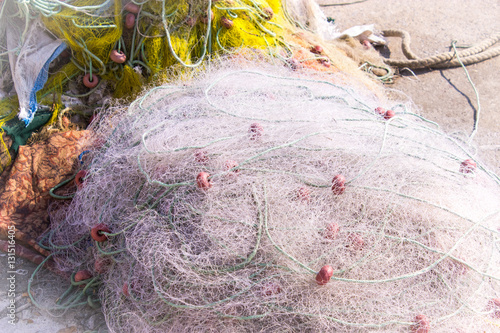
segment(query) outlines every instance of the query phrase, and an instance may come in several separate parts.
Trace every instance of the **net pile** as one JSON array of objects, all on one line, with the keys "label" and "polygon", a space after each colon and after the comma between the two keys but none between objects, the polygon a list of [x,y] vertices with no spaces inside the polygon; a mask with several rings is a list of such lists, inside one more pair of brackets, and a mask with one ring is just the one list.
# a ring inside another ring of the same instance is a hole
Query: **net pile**
[{"label": "net pile", "polygon": [[[165,85],[152,89],[126,109],[111,106],[99,126],[93,125],[101,148],[85,155],[80,187],[71,203],[52,211],[52,229],[43,243],[53,250],[58,268],[70,272],[85,271],[101,281],[99,296],[111,332],[211,331],[215,332],[296,331],[417,331],[430,325],[435,332],[488,331],[498,324],[493,299],[500,297],[499,228],[500,179],[479,162],[455,139],[444,134],[436,125],[411,112],[410,105],[378,100],[369,92],[343,85],[338,77],[307,76],[281,68],[241,66],[235,69],[225,65],[177,85]],[[377,107],[391,108],[396,115],[377,113]]]}]

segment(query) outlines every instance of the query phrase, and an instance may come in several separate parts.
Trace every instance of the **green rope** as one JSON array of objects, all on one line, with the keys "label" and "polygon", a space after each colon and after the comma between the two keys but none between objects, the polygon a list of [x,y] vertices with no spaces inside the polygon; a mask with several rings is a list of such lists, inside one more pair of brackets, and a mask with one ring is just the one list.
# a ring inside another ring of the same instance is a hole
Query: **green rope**
[{"label": "green rope", "polygon": [[34,281],[35,277],[38,272],[52,256],[57,253],[52,253],[43,260],[37,267],[33,272],[28,282],[28,295],[31,301],[36,307],[40,309],[49,311],[54,310],[65,310],[70,308],[79,307],[83,305],[87,304],[87,301],[83,302],[78,302],[80,298],[84,295],[84,289],[79,293],[80,297],[75,298],[71,303],[64,305],[47,308],[42,307],[34,298],[31,290],[33,281]]},{"label": "green rope", "polygon": [[263,214],[264,222],[264,227],[268,238],[272,244],[278,251],[284,255],[293,262],[297,264],[301,267],[303,268],[310,273],[312,273],[316,274],[317,272],[306,265],[302,263],[276,244],[273,239],[269,232],[268,223],[268,206],[266,188],[264,185],[264,210],[262,213],[262,209],[260,206],[258,210],[259,214],[259,218],[263,218],[262,217]]},{"label": "green rope", "polygon": [[54,191],[60,188],[74,180],[76,176],[76,174],[75,174],[71,177],[63,181],[49,190],[49,192],[50,196],[56,199],[62,199],[60,200],[70,199],[74,197],[74,194],[72,194],[68,196],[61,196],[54,193]]},{"label": "green rope", "polygon": [[155,269],[155,254],[153,254],[153,263],[151,269],[152,278],[153,282],[154,289],[159,297],[163,302],[171,307],[179,309],[201,309],[212,308],[215,306],[225,303],[238,297],[244,294],[253,288],[254,284],[247,288],[243,289],[236,293],[218,301],[208,303],[203,305],[187,304],[179,304],[173,303],[169,301],[165,298],[163,294],[165,293],[158,285],[156,280]]},{"label": "green rope", "polygon": [[162,0],[163,3],[162,8],[162,21],[166,35],[168,46],[170,51],[172,55],[179,63],[185,67],[191,68],[198,67],[202,63],[205,58],[207,50],[207,46],[208,42],[211,32],[211,25],[212,21],[211,16],[212,11],[211,10],[212,0],[208,0],[207,25],[206,31],[205,35],[203,39],[202,52],[198,60],[193,64],[189,64],[184,61],[178,56],[173,47],[166,17],[165,8],[165,0]]},{"label": "green rope", "polygon": [[[113,251],[106,251],[101,248],[100,242],[94,241],[94,243],[96,247],[101,254],[106,255],[108,256],[118,254],[127,251],[127,248],[124,248]],[[102,233],[105,234],[107,233]]]}]

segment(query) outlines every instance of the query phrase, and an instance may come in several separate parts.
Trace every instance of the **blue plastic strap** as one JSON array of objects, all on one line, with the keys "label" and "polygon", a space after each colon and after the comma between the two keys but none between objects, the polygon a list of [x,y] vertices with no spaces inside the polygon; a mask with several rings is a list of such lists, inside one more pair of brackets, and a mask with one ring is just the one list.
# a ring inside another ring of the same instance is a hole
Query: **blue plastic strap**
[{"label": "blue plastic strap", "polygon": [[48,72],[50,64],[54,59],[58,57],[61,52],[67,48],[66,43],[61,43],[46,62],[40,71],[35,81],[34,86],[30,93],[29,109],[27,117],[22,119],[24,121],[26,128],[30,124],[33,119],[38,107],[37,98],[36,93],[41,90],[47,81],[48,77]]}]

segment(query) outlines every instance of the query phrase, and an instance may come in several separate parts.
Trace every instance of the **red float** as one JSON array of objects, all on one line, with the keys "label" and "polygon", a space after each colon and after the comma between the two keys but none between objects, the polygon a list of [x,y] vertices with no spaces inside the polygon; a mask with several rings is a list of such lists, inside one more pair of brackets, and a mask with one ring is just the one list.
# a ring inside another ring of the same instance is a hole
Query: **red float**
[{"label": "red float", "polygon": [[209,189],[212,185],[209,179],[208,179],[210,175],[206,172],[201,172],[197,175],[196,179],[198,188],[205,190]]},{"label": "red float", "polygon": [[414,333],[429,333],[430,331],[430,323],[428,319],[425,315],[421,314],[420,314],[416,316],[414,321],[417,323],[413,326],[412,331]]},{"label": "red float", "polygon": [[124,8],[125,10],[131,13],[138,14],[140,10],[140,8],[137,4],[130,2],[124,6]]},{"label": "red float", "polygon": [[128,13],[125,17],[125,27],[128,29],[132,29],[135,25],[135,20],[136,18],[134,14],[130,13]]},{"label": "red float", "polygon": [[334,177],[332,181],[332,188],[331,186],[332,192],[336,195],[340,195],[344,193],[345,189],[345,184],[346,180],[344,176],[340,174],[339,174],[335,176]]},{"label": "red float", "polygon": [[74,180],[76,185],[78,189],[82,189],[84,185],[85,179],[85,178],[87,175],[87,171],[85,170],[80,170],[76,175]]},{"label": "red float", "polygon": [[103,242],[107,240],[109,238],[102,232],[111,233],[110,229],[104,224],[98,224],[91,229],[91,238],[98,242]]},{"label": "red float", "polygon": [[90,77],[90,73],[86,73],[83,78],[83,82],[84,86],[90,89],[95,88],[99,82],[99,78],[98,76],[94,74],[92,76],[92,80]]},{"label": "red float", "polygon": [[319,59],[319,62],[324,66],[328,68],[332,67],[331,66],[331,64],[329,60],[327,59]]},{"label": "red float", "polygon": [[395,116],[395,112],[392,110],[387,110],[384,115],[384,119],[388,120],[394,117]]},{"label": "red float", "polygon": [[234,25],[233,21],[223,16],[220,21],[222,26],[226,28],[227,29],[232,29]]},{"label": "red float", "polygon": [[117,50],[112,50],[110,54],[110,58],[113,62],[121,64],[125,62],[127,58],[125,54],[121,51]]},{"label": "red float", "polygon": [[75,282],[78,282],[86,280],[92,278],[92,274],[87,270],[81,270],[76,273],[74,277]]},{"label": "red float", "polygon": [[461,164],[459,171],[462,173],[473,173],[475,170],[477,166],[476,162],[471,159],[465,159]]},{"label": "red float", "polygon": [[271,20],[273,18],[274,14],[273,10],[269,7],[265,7],[267,8],[263,8],[263,10],[262,10],[265,15],[264,18],[266,20]]},{"label": "red float", "polygon": [[315,45],[310,48],[310,52],[314,53],[315,54],[322,54],[324,50],[323,49],[320,45]]},{"label": "red float", "polygon": [[263,128],[259,123],[255,123],[251,124],[249,129],[250,137],[251,140],[255,140],[261,137],[264,129]]},{"label": "red float", "polygon": [[324,285],[328,283],[333,275],[333,271],[334,272],[332,267],[328,265],[326,265],[321,268],[321,270],[317,273],[316,278],[316,282],[320,285]]}]

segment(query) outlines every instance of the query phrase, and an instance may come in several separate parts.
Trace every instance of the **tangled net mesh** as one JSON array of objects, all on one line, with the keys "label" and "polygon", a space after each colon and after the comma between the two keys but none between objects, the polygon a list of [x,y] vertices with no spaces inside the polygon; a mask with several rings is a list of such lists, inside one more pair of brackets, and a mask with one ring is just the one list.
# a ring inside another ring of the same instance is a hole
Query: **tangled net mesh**
[{"label": "tangled net mesh", "polygon": [[[379,100],[373,93],[334,83],[342,81],[336,76],[319,77],[275,67],[244,67],[240,61],[239,67],[219,66],[183,84],[154,87],[128,108],[108,108],[108,114],[94,129],[103,147],[86,155],[87,177],[70,204],[52,211],[51,245],[59,251],[53,255],[60,270],[71,272],[85,269],[102,280],[99,293],[109,330],[115,332],[216,331],[314,331],[338,329],[344,332],[377,331],[417,331],[427,325],[439,332],[491,330],[498,322],[490,301],[500,296],[499,233],[499,178],[478,161],[476,168],[463,168],[462,161],[474,158],[459,142],[443,133],[436,125],[411,112],[408,105]],[[320,284],[316,274],[327,264],[334,270],[330,282]],[[93,241],[88,231],[100,224],[106,241]],[[391,106],[397,115],[387,120],[374,109]],[[345,185],[331,180],[337,175],[345,176]],[[431,323],[418,323],[421,314]]]}]

